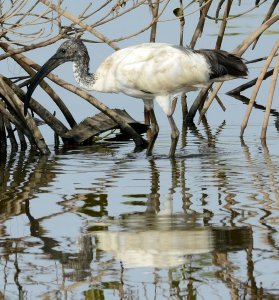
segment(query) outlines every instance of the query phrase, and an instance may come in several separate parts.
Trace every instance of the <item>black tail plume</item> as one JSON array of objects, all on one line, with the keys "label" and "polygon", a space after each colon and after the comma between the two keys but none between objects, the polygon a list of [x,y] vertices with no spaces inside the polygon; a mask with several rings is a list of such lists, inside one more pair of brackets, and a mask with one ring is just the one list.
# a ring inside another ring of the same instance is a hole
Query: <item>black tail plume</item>
[{"label": "black tail plume", "polygon": [[228,75],[234,77],[244,77],[248,75],[248,71],[247,67],[241,58],[235,55],[222,50],[218,50],[200,49],[195,52],[204,56],[208,62],[211,67],[210,79],[214,79],[220,77]]}]

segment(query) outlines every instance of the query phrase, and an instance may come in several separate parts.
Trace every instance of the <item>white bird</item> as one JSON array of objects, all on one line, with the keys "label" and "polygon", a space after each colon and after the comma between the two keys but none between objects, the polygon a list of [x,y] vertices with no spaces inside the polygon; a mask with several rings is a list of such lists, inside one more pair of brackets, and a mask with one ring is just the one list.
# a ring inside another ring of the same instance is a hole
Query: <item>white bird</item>
[{"label": "white bird", "polygon": [[147,155],[151,155],[159,130],[153,108],[154,100],[157,102],[167,116],[170,124],[172,141],[169,154],[170,158],[174,156],[179,133],[172,116],[176,105],[176,97],[182,93],[192,91],[206,86],[211,82],[227,80],[248,75],[247,68],[242,59],[225,51],[201,49],[197,50],[161,43],[146,43],[128,47],[115,52],[104,60],[94,73],[89,73],[89,55],[86,47],[80,39],[70,39],[61,44],[57,51],[42,67],[32,79],[27,91],[24,110],[26,114],[31,95],[36,87],[45,76],[58,66],[68,61],[72,61],[74,78],[81,87],[85,89],[108,93],[117,93],[121,92],[132,97],[143,99],[145,107],[151,121],[151,137],[147,150]]}]

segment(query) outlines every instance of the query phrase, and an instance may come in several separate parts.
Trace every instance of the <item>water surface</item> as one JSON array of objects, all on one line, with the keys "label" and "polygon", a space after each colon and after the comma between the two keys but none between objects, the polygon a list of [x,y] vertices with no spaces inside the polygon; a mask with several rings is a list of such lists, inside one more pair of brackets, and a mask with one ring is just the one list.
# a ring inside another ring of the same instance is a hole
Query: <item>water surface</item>
[{"label": "water surface", "polygon": [[238,136],[239,127],[222,122],[217,126],[205,124],[183,131],[176,159],[168,160],[169,131],[163,126],[153,157],[147,159],[144,153],[133,153],[132,142],[114,143],[109,142],[90,147],[66,149],[61,148],[49,157],[40,157],[31,152],[7,155],[1,162],[0,228],[1,232],[0,244],[1,258],[0,271],[1,277],[0,291],[3,299],[38,299],[164,299],[196,299],[264,298],[277,299],[279,294],[278,284],[279,278],[279,235],[279,176],[278,131],[274,126],[269,129],[268,145],[261,144],[257,134],[258,127],[249,129],[253,132],[242,142]]}]

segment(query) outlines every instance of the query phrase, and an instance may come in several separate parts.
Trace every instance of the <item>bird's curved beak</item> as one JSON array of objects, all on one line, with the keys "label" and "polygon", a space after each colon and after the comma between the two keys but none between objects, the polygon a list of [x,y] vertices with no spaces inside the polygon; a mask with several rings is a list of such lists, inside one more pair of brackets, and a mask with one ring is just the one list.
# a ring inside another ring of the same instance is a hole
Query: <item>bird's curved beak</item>
[{"label": "bird's curved beak", "polygon": [[26,115],[31,97],[35,89],[40,83],[49,73],[60,65],[67,61],[67,60],[56,53],[45,63],[37,73],[31,80],[26,93],[24,101],[24,115]]}]

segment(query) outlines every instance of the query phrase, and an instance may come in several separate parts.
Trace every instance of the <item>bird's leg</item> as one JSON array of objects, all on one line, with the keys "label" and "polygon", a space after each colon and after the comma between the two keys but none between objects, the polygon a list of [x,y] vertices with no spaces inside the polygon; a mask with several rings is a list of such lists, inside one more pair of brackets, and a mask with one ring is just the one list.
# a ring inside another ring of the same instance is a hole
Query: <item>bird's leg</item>
[{"label": "bird's leg", "polygon": [[151,132],[149,142],[146,153],[147,157],[148,156],[152,155],[152,151],[156,140],[159,132],[159,128],[153,108],[149,108],[148,111],[149,117],[151,124]]},{"label": "bird's leg", "polygon": [[148,128],[148,129],[146,133],[146,137],[148,141],[150,140],[151,132],[152,130],[150,126],[151,122],[150,118],[150,114],[148,109],[145,105],[144,107],[144,122],[146,126],[147,124]]},{"label": "bird's leg", "polygon": [[144,119],[145,125],[148,125],[149,127],[150,123],[150,115],[148,110],[145,106],[144,109]]},{"label": "bird's leg", "polygon": [[177,102],[177,97],[175,97],[172,102],[171,107],[171,111],[170,115],[172,116],[175,110]]},{"label": "bird's leg", "polygon": [[172,101],[171,113],[172,114],[168,115],[168,118],[171,129],[171,145],[169,153],[169,157],[172,158],[175,156],[175,152],[179,136],[179,131],[177,127],[173,118],[173,113],[174,113],[177,101],[177,98],[174,98],[173,103]]},{"label": "bird's leg", "polygon": [[153,101],[148,99],[143,99],[144,105],[144,120],[145,126],[146,124],[149,128],[146,134],[147,140],[151,139],[150,138],[151,127],[150,126],[151,122],[150,115],[149,111],[154,107]]},{"label": "bird's leg", "polygon": [[169,124],[170,122],[171,132],[171,145],[169,153],[169,157],[172,158],[175,156],[175,152],[179,136],[179,131],[176,125],[172,116],[168,116]]},{"label": "bird's leg", "polygon": [[147,133],[148,145],[146,153],[147,157],[148,156],[152,155],[152,151],[159,132],[159,128],[154,111],[154,106],[153,99],[143,99],[144,104],[144,108],[145,124],[150,125],[150,128]]}]

